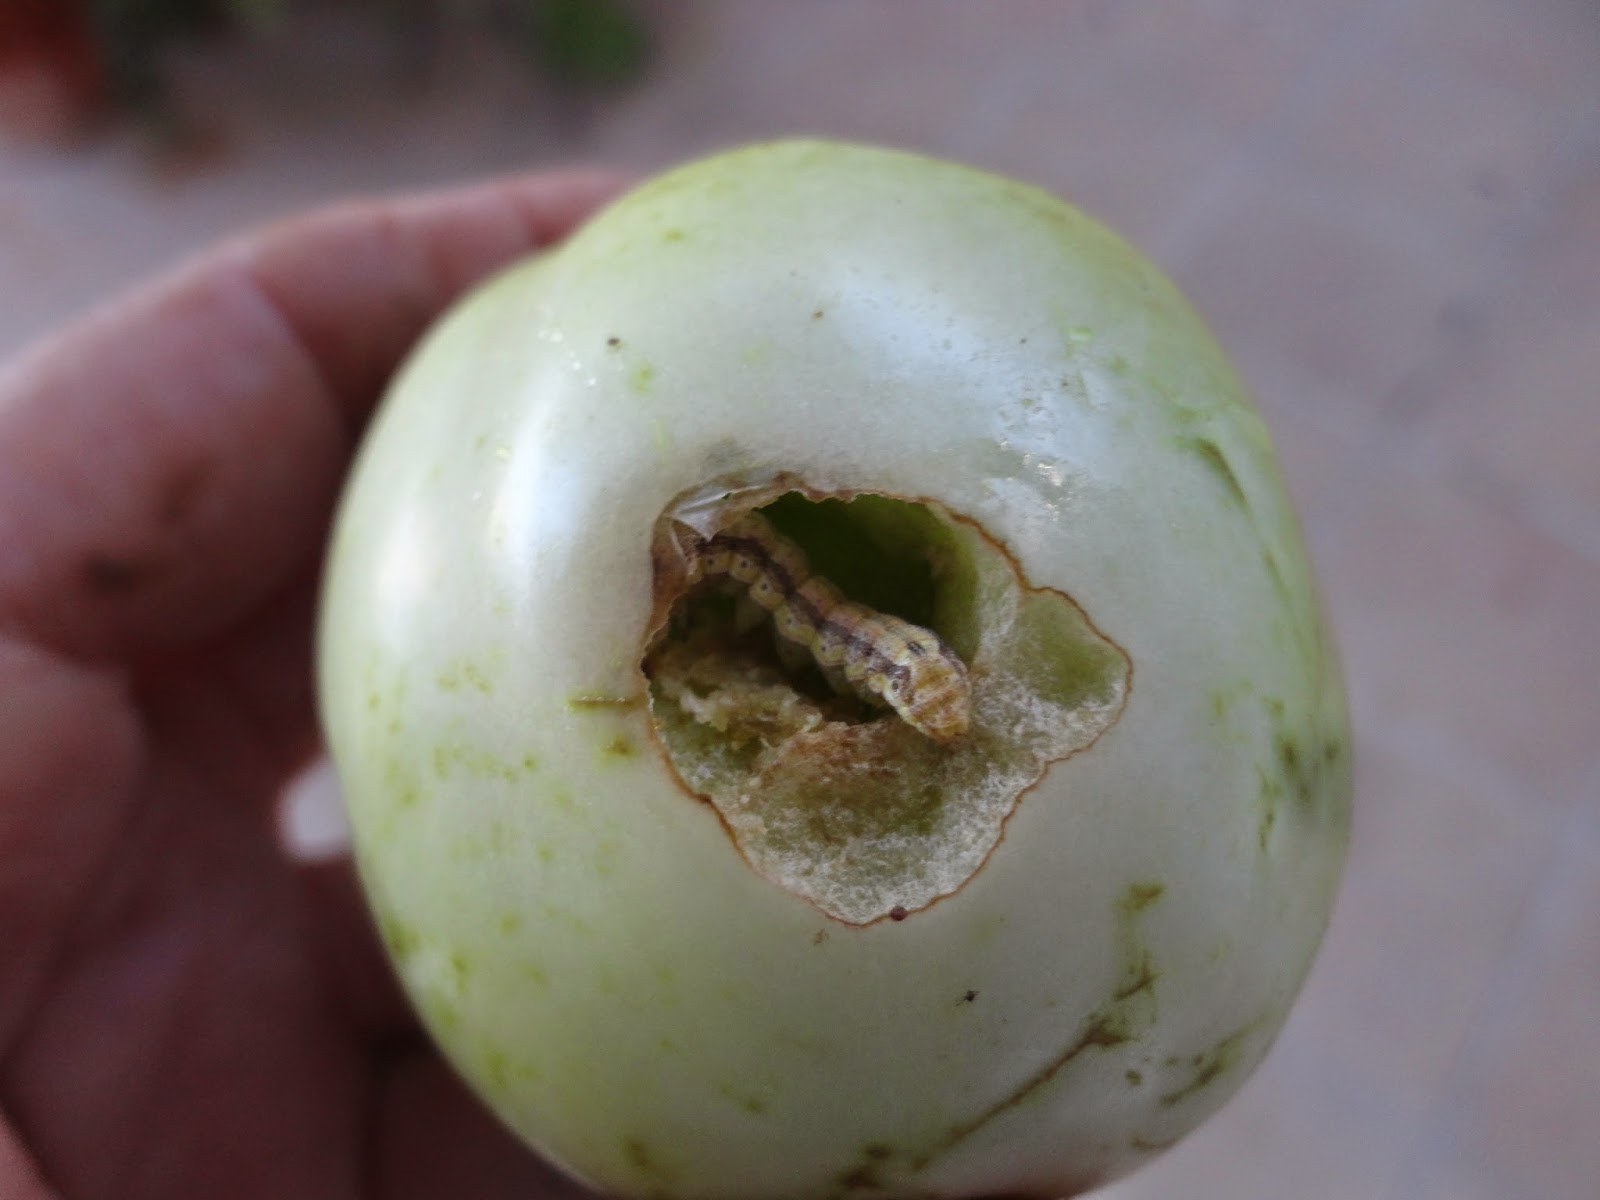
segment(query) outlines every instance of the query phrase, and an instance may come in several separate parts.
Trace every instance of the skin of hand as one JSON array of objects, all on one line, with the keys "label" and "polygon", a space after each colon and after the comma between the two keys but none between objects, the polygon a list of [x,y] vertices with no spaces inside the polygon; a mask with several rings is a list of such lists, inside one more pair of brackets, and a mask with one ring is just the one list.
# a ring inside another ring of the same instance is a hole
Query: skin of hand
[{"label": "skin of hand", "polygon": [[0,367],[0,1197],[11,1200],[507,1198],[565,1200],[581,1195],[508,1137],[466,1094],[421,1036],[377,946],[348,863],[298,864],[281,849],[274,810],[284,784],[317,750],[310,646],[321,553],[341,478],[370,408],[417,335],[461,291],[514,258],[560,239],[621,185],[609,174],[570,171],[512,179],[411,199],[343,204],[225,244]]}]

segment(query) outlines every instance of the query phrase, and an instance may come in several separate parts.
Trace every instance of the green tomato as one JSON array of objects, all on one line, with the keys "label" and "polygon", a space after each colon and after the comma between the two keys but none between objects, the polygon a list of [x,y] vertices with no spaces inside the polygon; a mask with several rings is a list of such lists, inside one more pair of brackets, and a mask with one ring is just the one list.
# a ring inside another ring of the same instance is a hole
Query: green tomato
[{"label": "green tomato", "polygon": [[[815,141],[750,147],[670,172],[621,199],[559,249],[515,267],[462,303],[428,338],[395,385],[363,448],[338,520],[321,627],[321,686],[329,740],[351,814],[359,871],[400,978],[445,1053],[504,1122],[574,1175],[616,1196],[799,1200],[838,1196],[1062,1196],[1123,1173],[1187,1134],[1239,1087],[1280,1029],[1325,928],[1346,846],[1350,790],[1347,717],[1339,671],[1266,432],[1224,356],[1171,283],[1124,242],[1063,202],[1021,183],[903,153]],[[874,614],[893,614],[943,639],[970,677],[970,728],[936,742],[795,640],[774,636],[771,606],[724,576],[695,582],[677,534],[710,538],[753,509],[852,605],[859,631],[850,653],[893,665],[907,652]]]}]

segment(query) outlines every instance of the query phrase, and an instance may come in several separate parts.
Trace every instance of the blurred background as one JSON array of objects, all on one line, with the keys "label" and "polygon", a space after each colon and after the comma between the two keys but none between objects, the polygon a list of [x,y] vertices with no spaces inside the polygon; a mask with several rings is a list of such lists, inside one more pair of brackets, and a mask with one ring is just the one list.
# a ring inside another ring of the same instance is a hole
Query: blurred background
[{"label": "blurred background", "polygon": [[588,159],[648,169],[735,141],[793,132],[831,133],[918,148],[1012,173],[1062,192],[1128,235],[1178,278],[1234,353],[1280,445],[1346,654],[1358,734],[1359,808],[1350,869],[1328,942],[1297,1011],[1266,1065],[1222,1115],[1151,1168],[1103,1194],[1121,1200],[1384,1198],[1414,1200],[1593,1200],[1600,1195],[1600,4],[1593,0],[1022,0],[344,0],[0,0],[0,356],[218,235],[337,196],[439,184],[489,172]]}]

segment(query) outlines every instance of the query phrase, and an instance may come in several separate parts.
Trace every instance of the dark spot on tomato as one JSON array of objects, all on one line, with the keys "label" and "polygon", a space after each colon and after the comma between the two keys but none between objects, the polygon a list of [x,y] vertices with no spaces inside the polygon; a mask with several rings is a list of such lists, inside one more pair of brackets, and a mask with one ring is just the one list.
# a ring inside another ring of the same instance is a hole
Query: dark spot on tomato
[{"label": "dark spot on tomato", "polygon": [[978,993],[976,990],[972,990],[968,989],[963,996],[963,1002],[967,1003],[971,1003],[976,1000]]},{"label": "dark spot on tomato", "polygon": [[639,707],[644,703],[643,697],[638,695],[624,696],[614,696],[598,694],[571,696],[568,701],[568,707],[577,710],[600,709],[613,709],[624,710]]},{"label": "dark spot on tomato", "polygon": [[1142,913],[1163,896],[1165,891],[1165,885],[1161,883],[1147,882],[1135,882],[1128,886],[1120,902],[1121,911],[1131,915]]},{"label": "dark spot on tomato", "polygon": [[1147,953],[1141,956],[1134,969],[1128,975],[1123,983],[1113,995],[1113,999],[1118,1002],[1125,1001],[1142,992],[1152,991],[1159,975],[1153,968]]},{"label": "dark spot on tomato", "polygon": [[1233,501],[1243,508],[1249,508],[1248,498],[1238,477],[1221,446],[1216,442],[1206,437],[1190,437],[1180,439],[1180,445],[1196,453],[1224,487]]},{"label": "dark spot on tomato", "polygon": [[606,343],[608,347],[615,348],[620,347],[621,343],[621,339],[615,335],[607,338]]},{"label": "dark spot on tomato", "polygon": [[626,1160],[638,1174],[656,1183],[665,1184],[673,1182],[676,1174],[661,1163],[652,1147],[642,1139],[637,1137],[628,1137],[623,1139],[622,1146]]},{"label": "dark spot on tomato", "polygon": [[838,1180],[839,1185],[847,1191],[867,1191],[880,1190],[882,1185],[872,1167],[868,1166],[858,1166],[842,1174]]}]

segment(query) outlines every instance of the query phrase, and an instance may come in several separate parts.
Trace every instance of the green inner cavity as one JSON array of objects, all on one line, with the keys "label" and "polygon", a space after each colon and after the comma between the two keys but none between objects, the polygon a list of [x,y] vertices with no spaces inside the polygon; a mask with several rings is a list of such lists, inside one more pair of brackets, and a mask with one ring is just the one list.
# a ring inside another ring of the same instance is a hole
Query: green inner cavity
[{"label": "green inner cavity", "polygon": [[[803,648],[777,636],[769,615],[729,579],[709,580],[679,594],[645,658],[653,720],[673,768],[688,790],[714,804],[740,853],[757,873],[850,925],[905,918],[958,889],[982,867],[1020,796],[1054,763],[1088,747],[1121,714],[1130,680],[1129,660],[1064,593],[1029,586],[1000,547],[972,525],[925,505],[873,494],[818,500],[790,491],[758,508],[773,526],[804,549],[812,569],[857,602],[934,630],[967,664],[972,691],[971,728],[964,737],[940,746],[871,698],[836,689]],[[724,511],[724,524],[740,512],[736,503]]]}]

